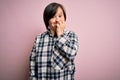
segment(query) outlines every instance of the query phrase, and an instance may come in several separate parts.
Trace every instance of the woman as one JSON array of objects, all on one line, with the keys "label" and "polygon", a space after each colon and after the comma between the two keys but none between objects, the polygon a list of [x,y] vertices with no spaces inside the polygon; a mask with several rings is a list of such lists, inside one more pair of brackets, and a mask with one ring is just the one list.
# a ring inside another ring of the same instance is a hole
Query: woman
[{"label": "woman", "polygon": [[74,74],[75,70],[74,59],[76,55],[78,47],[78,41],[77,37],[74,32],[65,30],[66,24],[66,13],[63,6],[61,4],[57,3],[51,3],[45,8],[43,16],[45,24],[47,31],[41,34],[36,37],[34,45],[31,52],[30,59],[30,80],[74,80]]}]

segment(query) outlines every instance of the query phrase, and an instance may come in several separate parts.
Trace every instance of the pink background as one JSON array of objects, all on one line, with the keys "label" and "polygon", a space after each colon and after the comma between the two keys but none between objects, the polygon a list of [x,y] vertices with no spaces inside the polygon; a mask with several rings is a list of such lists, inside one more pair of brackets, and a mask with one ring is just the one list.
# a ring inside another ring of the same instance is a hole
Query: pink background
[{"label": "pink background", "polygon": [[44,24],[42,16],[43,12],[44,9],[47,4],[54,1],[61,3],[65,6],[67,13],[67,26],[66,28],[73,31],[78,35],[79,39],[79,49],[77,55],[75,59],[76,69],[75,80],[120,80],[120,0],[67,0],[0,0],[0,80],[26,80],[28,79],[29,65],[29,57],[35,36],[45,31],[46,30]]}]

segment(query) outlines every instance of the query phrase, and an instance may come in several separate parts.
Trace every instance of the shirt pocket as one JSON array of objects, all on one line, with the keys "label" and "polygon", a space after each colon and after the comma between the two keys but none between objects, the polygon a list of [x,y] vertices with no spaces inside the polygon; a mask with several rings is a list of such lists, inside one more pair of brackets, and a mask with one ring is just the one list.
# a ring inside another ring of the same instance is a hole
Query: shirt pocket
[{"label": "shirt pocket", "polygon": [[70,71],[73,71],[75,68],[75,66],[73,62],[68,60],[69,59],[65,58],[65,56],[60,55],[60,53],[56,50],[55,50],[52,55],[52,59],[51,57],[52,61],[51,59],[52,63],[52,67],[56,70],[61,70],[66,69]]},{"label": "shirt pocket", "polygon": [[64,56],[60,55],[60,53],[56,50],[55,50],[52,55],[52,59],[51,57],[52,63],[52,67],[57,70],[61,70],[65,68],[67,63],[68,63],[68,61]]},{"label": "shirt pocket", "polygon": [[69,73],[73,74],[75,71],[75,66],[73,62],[68,60],[64,57],[60,55],[58,57],[55,53],[53,54],[51,60],[52,58],[52,65],[53,69],[57,71],[68,70],[69,72]]}]

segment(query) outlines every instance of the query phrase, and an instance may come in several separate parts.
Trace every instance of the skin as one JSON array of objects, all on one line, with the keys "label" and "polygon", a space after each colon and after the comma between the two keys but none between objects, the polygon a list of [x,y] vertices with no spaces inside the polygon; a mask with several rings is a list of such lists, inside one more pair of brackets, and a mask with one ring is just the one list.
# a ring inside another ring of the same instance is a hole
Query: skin
[{"label": "skin", "polygon": [[56,33],[58,38],[59,37],[63,34],[66,24],[65,18],[62,10],[59,6],[56,13],[49,21],[49,27],[50,31],[53,36],[54,36]]}]

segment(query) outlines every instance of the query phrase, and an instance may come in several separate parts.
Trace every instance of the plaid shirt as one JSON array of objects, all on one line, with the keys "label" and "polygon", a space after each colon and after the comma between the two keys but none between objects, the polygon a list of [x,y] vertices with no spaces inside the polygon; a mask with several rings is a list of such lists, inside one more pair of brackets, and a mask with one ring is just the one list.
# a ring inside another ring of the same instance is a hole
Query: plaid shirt
[{"label": "plaid shirt", "polygon": [[34,45],[31,52],[30,59],[30,80],[74,80],[74,74],[75,70],[74,59],[76,55],[78,47],[78,40],[76,35],[71,31],[64,31],[64,33],[58,38],[53,37],[50,33],[51,32],[47,31],[42,34],[37,36],[35,40]]}]

